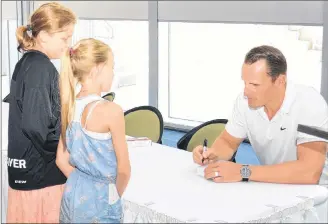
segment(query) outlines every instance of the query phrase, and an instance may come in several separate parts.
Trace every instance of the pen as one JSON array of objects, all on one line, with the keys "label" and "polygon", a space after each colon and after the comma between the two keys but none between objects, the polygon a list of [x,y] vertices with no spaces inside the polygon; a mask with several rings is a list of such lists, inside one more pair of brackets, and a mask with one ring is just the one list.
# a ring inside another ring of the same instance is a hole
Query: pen
[{"label": "pen", "polygon": [[[203,146],[203,155],[204,153],[205,152],[207,151],[207,139],[204,139]],[[206,158],[203,158],[202,161],[202,163],[204,163],[204,159]]]}]

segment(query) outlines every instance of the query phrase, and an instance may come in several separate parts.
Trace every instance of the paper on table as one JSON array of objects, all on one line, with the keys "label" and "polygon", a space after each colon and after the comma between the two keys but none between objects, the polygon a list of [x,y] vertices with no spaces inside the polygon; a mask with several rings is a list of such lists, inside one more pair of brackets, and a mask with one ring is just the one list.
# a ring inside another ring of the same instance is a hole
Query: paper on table
[{"label": "paper on table", "polygon": [[129,147],[133,148],[134,147],[143,147],[150,146],[152,145],[152,141],[149,138],[145,137],[138,137],[126,136],[126,138],[128,146]]},{"label": "paper on table", "polygon": [[197,175],[202,176],[200,177],[204,177],[204,171],[207,166],[201,166],[197,167]]},{"label": "paper on table", "polygon": [[197,169],[197,175],[202,176],[200,177],[204,177],[204,170],[206,169],[207,165],[203,166],[198,166]]}]

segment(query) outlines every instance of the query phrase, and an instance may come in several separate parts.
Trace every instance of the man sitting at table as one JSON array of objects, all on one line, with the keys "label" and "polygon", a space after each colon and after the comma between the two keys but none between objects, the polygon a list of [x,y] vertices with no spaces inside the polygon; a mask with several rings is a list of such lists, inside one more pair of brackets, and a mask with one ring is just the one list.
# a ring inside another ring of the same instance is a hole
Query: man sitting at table
[{"label": "man sitting at table", "polygon": [[[284,55],[276,48],[269,46],[260,46],[252,49],[246,55],[242,69],[242,79],[245,85],[243,93],[236,99],[232,115],[223,132],[207,151],[203,153],[203,146],[196,147],[193,151],[193,158],[196,163],[202,165],[208,165],[204,172],[205,179],[212,179],[216,182],[225,182],[252,181],[278,183],[303,184],[318,184],[326,158],[326,140],[297,132],[298,124],[320,127],[328,130],[328,107],[324,99],[317,91],[312,88],[287,82],[287,64]],[[231,158],[244,138],[248,138],[262,165],[242,165],[227,161]]]}]

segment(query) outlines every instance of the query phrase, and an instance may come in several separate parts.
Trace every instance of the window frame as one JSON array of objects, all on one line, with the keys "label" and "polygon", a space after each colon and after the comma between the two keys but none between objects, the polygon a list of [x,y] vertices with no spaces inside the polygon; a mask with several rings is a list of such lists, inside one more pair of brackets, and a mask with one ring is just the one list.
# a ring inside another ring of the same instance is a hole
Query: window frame
[{"label": "window frame", "polygon": [[[1,1],[1,12],[2,22],[6,20],[6,32],[1,34],[6,36],[7,40],[6,41],[6,46],[3,46],[8,48],[7,57],[8,57],[7,64],[8,80],[7,86],[10,86],[11,78],[16,64],[20,57],[20,53],[16,49],[17,44],[16,39],[11,36],[16,34],[15,33],[18,26],[23,24],[23,18],[22,16],[24,11],[23,7],[24,1]],[[1,148],[1,153],[7,153],[7,147],[2,147],[2,141],[3,143],[2,135],[3,129],[0,130]],[[1,118],[0,122],[1,126],[3,125],[2,120],[3,111],[2,104],[2,99],[6,96],[3,96],[1,91],[1,95],[0,114]],[[2,77],[1,80],[1,87],[7,83],[2,83]],[[16,24],[13,28],[11,23]],[[1,61],[1,69],[2,67],[2,59]],[[15,49],[13,49],[14,47],[15,45]]]}]

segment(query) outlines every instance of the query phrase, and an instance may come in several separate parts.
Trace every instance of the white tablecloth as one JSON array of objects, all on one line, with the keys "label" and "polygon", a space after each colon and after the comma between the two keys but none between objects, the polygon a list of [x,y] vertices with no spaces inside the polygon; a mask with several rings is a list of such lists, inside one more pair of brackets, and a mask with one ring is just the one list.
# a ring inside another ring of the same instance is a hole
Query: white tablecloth
[{"label": "white tablecloth", "polygon": [[129,148],[132,171],[131,180],[123,197],[125,214],[124,222],[161,222],[165,223],[180,222],[195,222],[199,223],[230,222],[327,222],[327,206],[328,190],[324,187],[316,185],[296,185],[268,184],[251,182],[245,183],[224,183],[218,184],[196,175],[197,165],[192,162],[192,155],[188,152],[157,144],[154,144],[150,147]]},{"label": "white tablecloth", "polygon": [[[157,144],[150,147],[129,148],[132,171],[131,180],[123,197],[124,203],[124,222],[154,223],[163,222],[167,223],[182,222],[205,222],[209,223],[218,222],[320,222],[327,222],[327,204],[328,190],[322,186],[265,184],[249,182],[250,183],[216,184],[196,175],[196,166],[192,161],[191,153]],[[7,192],[8,186],[6,160],[6,153],[2,153],[2,195],[1,200],[2,222],[5,222],[5,217],[7,202]]]}]

